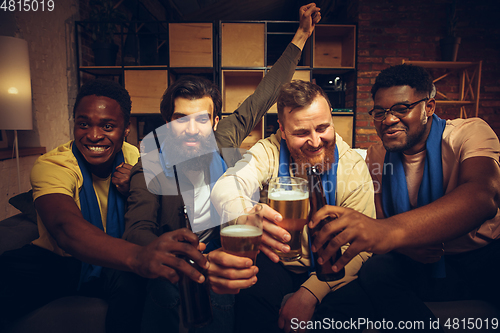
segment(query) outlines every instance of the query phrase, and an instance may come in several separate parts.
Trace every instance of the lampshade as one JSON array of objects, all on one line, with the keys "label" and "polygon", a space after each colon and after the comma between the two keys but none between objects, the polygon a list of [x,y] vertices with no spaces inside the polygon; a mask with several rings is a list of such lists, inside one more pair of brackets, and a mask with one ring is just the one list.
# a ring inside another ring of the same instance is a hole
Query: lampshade
[{"label": "lampshade", "polygon": [[5,36],[0,36],[0,129],[11,130],[32,130],[32,103],[31,86],[30,69],[28,49],[28,44],[25,40],[13,37]]}]

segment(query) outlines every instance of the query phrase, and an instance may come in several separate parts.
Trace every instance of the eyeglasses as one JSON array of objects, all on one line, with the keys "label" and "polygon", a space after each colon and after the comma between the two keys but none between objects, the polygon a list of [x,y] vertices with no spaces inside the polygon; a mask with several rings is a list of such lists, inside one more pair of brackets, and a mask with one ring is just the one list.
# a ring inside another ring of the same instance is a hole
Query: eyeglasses
[{"label": "eyeglasses", "polygon": [[379,108],[378,107],[371,110],[367,113],[376,121],[383,121],[387,116],[389,112],[393,115],[400,119],[404,118],[409,112],[415,106],[423,101],[429,100],[429,98],[427,97],[416,102],[409,104],[402,103],[398,103],[390,107],[389,109]]}]

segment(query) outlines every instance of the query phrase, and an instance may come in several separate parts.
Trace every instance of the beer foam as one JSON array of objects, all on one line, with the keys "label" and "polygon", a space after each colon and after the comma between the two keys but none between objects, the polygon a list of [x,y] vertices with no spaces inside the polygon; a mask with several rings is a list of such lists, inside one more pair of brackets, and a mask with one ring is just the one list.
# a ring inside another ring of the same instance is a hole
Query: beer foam
[{"label": "beer foam", "polygon": [[259,228],[254,226],[248,225],[232,225],[222,229],[220,233],[221,235],[233,237],[254,237],[262,235],[262,230]]},{"label": "beer foam", "polygon": [[279,191],[269,192],[267,197],[271,200],[280,201],[294,201],[307,199],[309,198],[309,194],[308,192],[298,191],[286,191],[282,190],[284,191]]}]

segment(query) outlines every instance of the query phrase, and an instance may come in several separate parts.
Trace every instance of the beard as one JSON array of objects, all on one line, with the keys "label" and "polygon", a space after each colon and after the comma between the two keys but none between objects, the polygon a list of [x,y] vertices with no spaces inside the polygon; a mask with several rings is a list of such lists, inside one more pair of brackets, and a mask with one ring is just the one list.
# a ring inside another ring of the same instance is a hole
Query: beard
[{"label": "beard", "polygon": [[206,168],[208,168],[213,158],[214,154],[215,153],[208,153],[208,154],[197,156],[185,161],[178,164],[179,169],[183,170],[192,171],[200,171]]},{"label": "beard", "polygon": [[317,149],[324,147],[324,151],[322,155],[311,158],[307,156],[304,152],[304,150],[310,149],[310,146],[307,144],[298,149],[288,147],[291,156],[294,162],[292,169],[295,174],[305,176],[307,173],[307,169],[314,166],[322,173],[326,172],[330,169],[332,164],[335,160],[335,139],[334,141],[325,143],[324,141]]},{"label": "beard", "polygon": [[[217,147],[213,147],[212,139],[200,135],[192,136],[182,135],[177,137],[171,134],[167,136],[169,147],[166,153],[169,161],[177,165],[179,169],[184,170],[200,171],[209,166],[212,160],[214,152],[216,152]],[[186,147],[182,144],[190,139],[194,139],[200,143],[200,145],[196,147]],[[174,161],[180,161],[177,163]]]},{"label": "beard", "polygon": [[387,151],[396,153],[397,152],[403,152],[411,148],[415,145],[421,141],[426,132],[427,127],[430,123],[428,122],[422,126],[421,127],[418,131],[412,135],[409,135],[407,130],[406,133],[407,135],[406,140],[402,145],[396,146],[389,146],[384,142],[382,142],[384,147]]}]

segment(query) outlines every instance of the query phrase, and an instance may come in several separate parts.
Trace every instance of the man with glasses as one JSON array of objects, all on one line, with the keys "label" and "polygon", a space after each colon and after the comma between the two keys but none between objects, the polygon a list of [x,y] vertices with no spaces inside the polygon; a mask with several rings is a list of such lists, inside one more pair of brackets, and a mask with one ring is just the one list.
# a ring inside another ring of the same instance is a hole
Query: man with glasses
[{"label": "man with glasses", "polygon": [[[374,107],[369,113],[373,118],[375,127],[382,142],[368,149],[367,161],[374,184],[377,221],[347,208],[328,206],[318,212],[312,219],[311,226],[315,225],[327,215],[339,217],[331,229],[315,239],[313,252],[329,240],[328,248],[321,255],[325,261],[342,245],[349,242],[350,246],[333,267],[337,271],[361,251],[370,251],[376,254],[360,269],[358,281],[371,300],[377,321],[384,319],[396,323],[402,320],[422,320],[430,331],[430,319],[436,320],[423,301],[439,301],[463,299],[484,299],[498,304],[500,299],[498,290],[500,247],[500,170],[499,165],[500,143],[492,129],[479,118],[444,120],[435,115],[435,88],[429,74],[421,66],[399,65],[384,69],[378,76],[372,90]],[[326,309],[324,315],[330,317],[333,309]],[[329,235],[339,233],[332,239]]]}]

